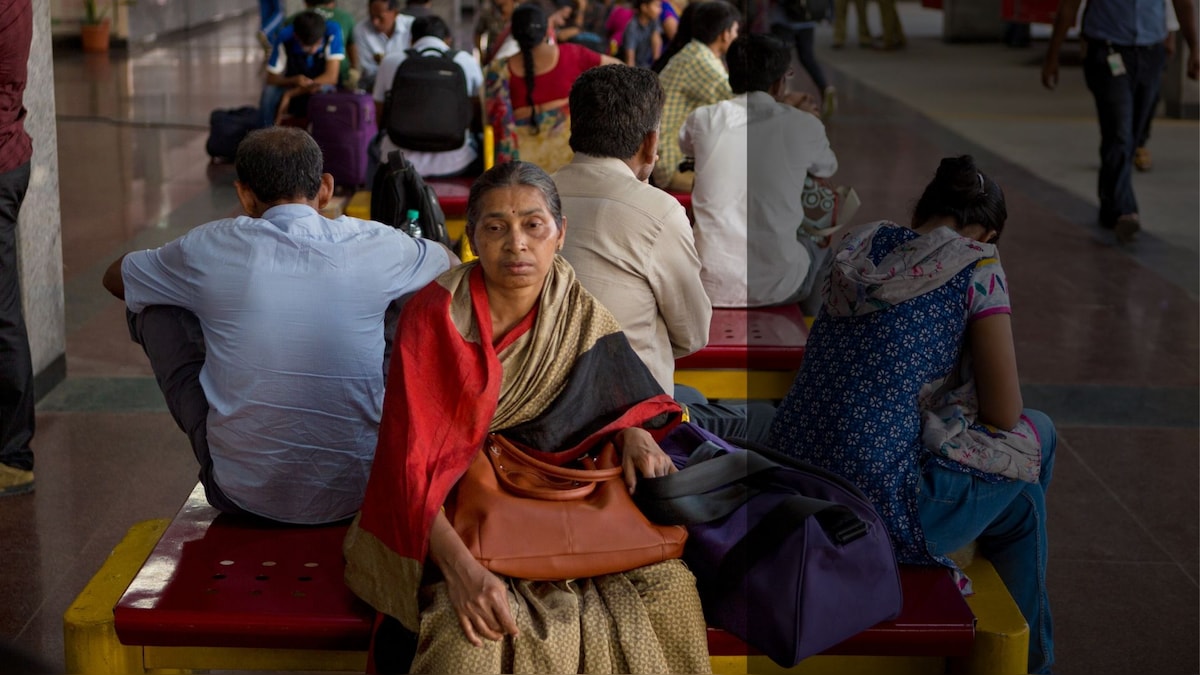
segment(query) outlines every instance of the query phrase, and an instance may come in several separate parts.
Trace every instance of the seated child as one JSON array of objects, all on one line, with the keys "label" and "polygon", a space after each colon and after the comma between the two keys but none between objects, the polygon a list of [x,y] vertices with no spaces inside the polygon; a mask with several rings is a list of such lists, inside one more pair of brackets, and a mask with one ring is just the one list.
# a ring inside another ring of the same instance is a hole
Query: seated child
[{"label": "seated child", "polygon": [[266,81],[260,101],[261,126],[275,125],[285,112],[295,116],[306,116],[308,96],[324,88],[331,88],[337,85],[340,63],[345,57],[341,29],[336,23],[328,22],[317,13],[308,11],[298,15],[292,23],[281,30],[267,65]]},{"label": "seated child", "polygon": [[621,52],[621,57],[627,65],[646,68],[650,68],[662,52],[662,29],[658,20],[662,12],[663,4],[662,0],[634,0],[634,18],[629,21],[624,30]]}]

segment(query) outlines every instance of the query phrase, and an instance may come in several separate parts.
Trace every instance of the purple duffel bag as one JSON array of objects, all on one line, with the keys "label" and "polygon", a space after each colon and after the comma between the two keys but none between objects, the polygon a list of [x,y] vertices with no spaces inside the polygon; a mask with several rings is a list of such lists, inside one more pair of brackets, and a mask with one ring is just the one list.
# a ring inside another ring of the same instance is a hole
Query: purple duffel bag
[{"label": "purple duffel bag", "polygon": [[639,480],[634,499],[650,519],[661,524],[687,524],[690,536],[683,557],[696,577],[707,623],[735,635],[783,667],[790,667],[878,623],[898,616],[902,602],[899,574],[887,530],[871,505],[858,489],[843,478],[762,447],[746,450],[691,424],[682,423],[660,443],[681,471],[665,477]]}]

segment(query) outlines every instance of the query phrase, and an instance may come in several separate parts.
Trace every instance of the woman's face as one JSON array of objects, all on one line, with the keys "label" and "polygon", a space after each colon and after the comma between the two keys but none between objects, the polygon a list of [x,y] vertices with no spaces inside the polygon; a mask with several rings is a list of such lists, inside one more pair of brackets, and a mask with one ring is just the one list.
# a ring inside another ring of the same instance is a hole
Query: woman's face
[{"label": "woman's face", "polygon": [[556,224],[541,190],[534,186],[519,185],[492,189],[481,196],[480,219],[473,227],[471,239],[489,285],[510,289],[516,289],[542,285],[564,240],[566,226]]}]

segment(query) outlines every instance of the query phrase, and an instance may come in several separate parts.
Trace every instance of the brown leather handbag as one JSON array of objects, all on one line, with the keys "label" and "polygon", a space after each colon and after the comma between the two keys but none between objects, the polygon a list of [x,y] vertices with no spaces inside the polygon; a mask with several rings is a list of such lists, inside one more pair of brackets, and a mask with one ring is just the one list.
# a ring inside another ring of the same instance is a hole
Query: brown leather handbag
[{"label": "brown leather handbag", "polygon": [[569,467],[556,466],[535,458],[499,434],[491,434],[446,503],[447,516],[473,556],[488,569],[501,575],[530,580],[560,580],[591,577],[625,571],[681,556],[687,536],[685,527],[651,524],[634,503],[622,479],[622,470],[615,447],[609,442],[593,457],[586,457]]}]

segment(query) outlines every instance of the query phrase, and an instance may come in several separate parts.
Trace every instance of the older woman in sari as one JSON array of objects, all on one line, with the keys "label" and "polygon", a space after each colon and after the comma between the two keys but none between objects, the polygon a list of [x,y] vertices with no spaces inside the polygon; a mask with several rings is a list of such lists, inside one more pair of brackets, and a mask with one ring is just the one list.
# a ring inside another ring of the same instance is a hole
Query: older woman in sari
[{"label": "older woman in sari", "polygon": [[599,577],[549,582],[505,578],[492,573],[473,558],[442,509],[489,433],[498,433],[541,452],[572,459],[611,439],[621,453],[625,479],[632,491],[639,476],[662,476],[675,468],[655,442],[679,421],[680,407],[661,390],[629,346],[614,317],[577,282],[572,269],[557,253],[564,241],[565,226],[554,184],[542,170],[524,161],[495,166],[475,183],[469,198],[467,231],[480,260],[445,273],[413,298],[402,313],[398,354],[391,366],[376,457],[364,505],[346,540],[347,583],[361,598],[420,636],[412,672],[708,672],[705,627],[693,576],[679,559]]}]

